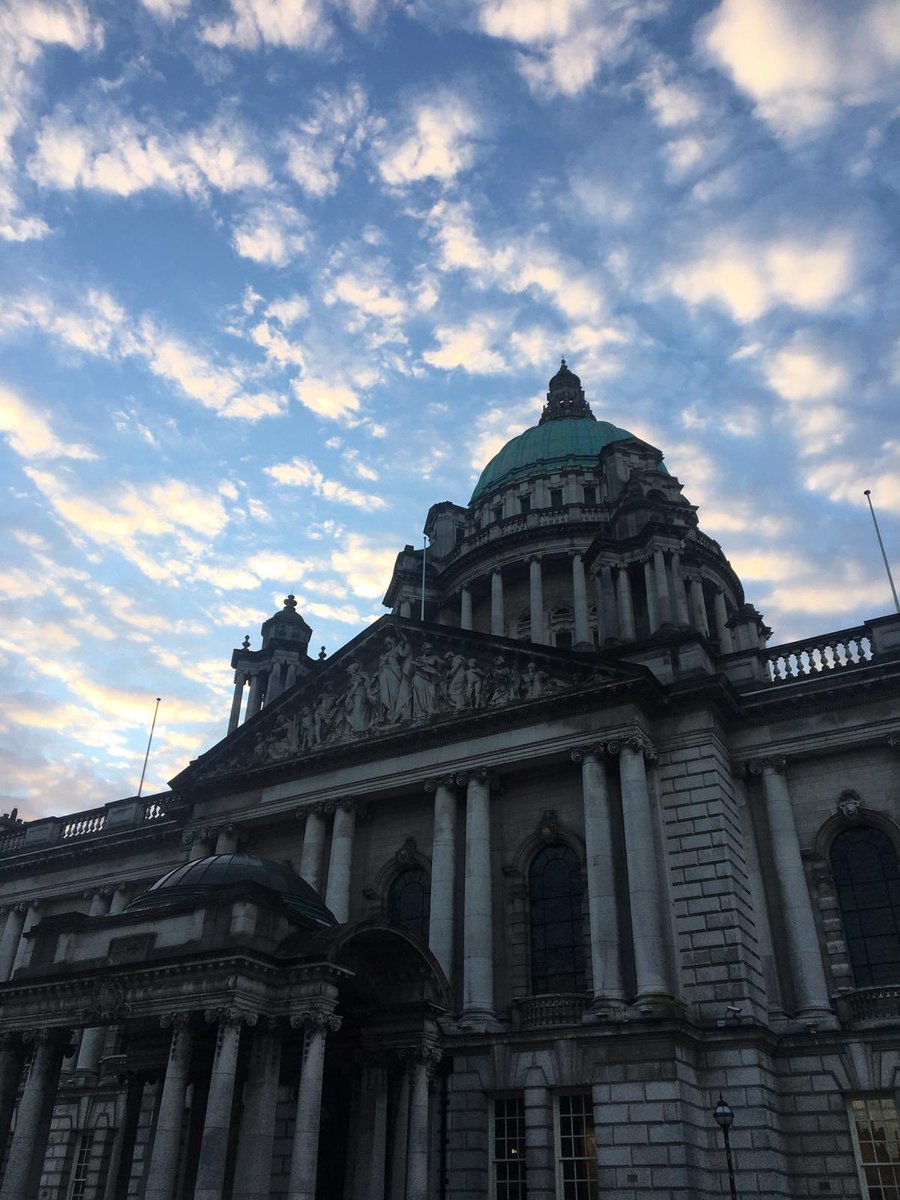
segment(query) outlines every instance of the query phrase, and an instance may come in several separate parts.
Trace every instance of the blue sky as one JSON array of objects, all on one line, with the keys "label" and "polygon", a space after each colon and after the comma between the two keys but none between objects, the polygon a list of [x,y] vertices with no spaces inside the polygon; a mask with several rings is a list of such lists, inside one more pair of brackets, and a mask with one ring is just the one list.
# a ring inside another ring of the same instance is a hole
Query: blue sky
[{"label": "blue sky", "polygon": [[163,697],[147,785],[153,791],[224,732],[231,690],[230,651],[294,590],[319,645],[334,651],[377,615],[396,550],[419,539],[428,505],[444,498],[465,504],[480,467],[510,436],[532,423],[561,353],[581,376],[595,413],[657,444],[781,641],[847,627],[891,608],[862,490],[871,487],[890,552],[900,548],[898,263],[900,164],[900,25],[894,0],[407,0],[119,0],[8,0],[0,13],[0,475],[6,515],[0,585],[2,804],[30,815],[83,809],[135,792],[155,697]]}]

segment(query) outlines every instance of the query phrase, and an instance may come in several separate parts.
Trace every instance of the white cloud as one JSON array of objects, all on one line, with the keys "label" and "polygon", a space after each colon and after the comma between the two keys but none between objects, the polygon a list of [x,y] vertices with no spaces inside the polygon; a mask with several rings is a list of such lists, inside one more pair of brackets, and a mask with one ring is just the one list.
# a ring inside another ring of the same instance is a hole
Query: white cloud
[{"label": "white cloud", "polygon": [[292,386],[300,402],[311,411],[320,416],[336,420],[345,420],[360,409],[359,397],[352,388],[333,379],[308,377],[303,379],[292,381]]},{"label": "white cloud", "polygon": [[494,374],[507,370],[507,360],[493,348],[502,333],[497,321],[486,315],[478,315],[462,326],[438,326],[433,333],[440,344],[438,350],[426,350],[422,357],[431,365],[447,371],[460,368],[471,374]]},{"label": "white cloud", "polygon": [[763,369],[769,384],[785,401],[787,422],[804,456],[819,456],[842,441],[851,425],[846,394],[850,384],[850,373],[833,349],[805,335],[797,334],[788,344],[763,361]]},{"label": "white cloud", "polygon": [[127,197],[151,188],[201,197],[211,189],[226,193],[267,187],[271,179],[263,159],[251,148],[249,135],[239,124],[221,116],[206,127],[177,134],[162,126],[144,126],[131,116],[115,113],[92,113],[80,120],[64,108],[60,108],[42,121],[36,140],[36,149],[28,164],[29,175],[42,186],[68,190],[81,187]]},{"label": "white cloud", "polygon": [[265,310],[266,316],[287,328],[297,323],[309,315],[309,302],[303,295],[294,294],[271,302],[267,306]]},{"label": "white cloud", "polygon": [[233,247],[240,256],[265,265],[284,267],[305,251],[307,244],[307,223],[301,214],[290,205],[273,201],[256,207],[246,214],[234,230]]},{"label": "white cloud", "polygon": [[368,494],[349,488],[337,481],[327,479],[311,461],[296,456],[289,462],[276,464],[265,469],[265,473],[283,486],[307,488],[317,495],[329,500],[364,509],[379,509],[387,507],[385,501],[379,496]]},{"label": "white cloud", "polygon": [[384,136],[375,148],[380,175],[388,185],[399,186],[428,179],[447,182],[469,168],[474,161],[478,139],[482,132],[482,124],[469,102],[461,96],[445,90],[415,103],[408,114],[404,131],[393,139]]},{"label": "white cloud", "polygon": [[870,489],[876,511],[886,511],[900,514],[900,441],[891,440],[878,447],[873,447],[865,458],[856,457],[832,458],[808,471],[803,479],[807,490],[824,493],[830,501],[868,507],[863,491]]},{"label": "white cloud", "polygon": [[618,62],[630,52],[633,31],[640,20],[660,9],[659,0],[627,0],[623,2],[600,4],[593,0],[483,0],[476,0],[477,18],[481,30],[489,36],[508,41],[518,48],[517,63],[520,73],[535,92],[551,95],[575,96],[592,84],[601,66]]},{"label": "white cloud", "polygon": [[331,25],[325,14],[325,5],[317,0],[291,0],[290,4],[278,0],[229,0],[230,14],[226,19],[204,24],[199,34],[203,40],[219,48],[232,47],[243,50],[254,50],[264,46],[280,46],[292,49],[319,50],[327,45],[331,35]]},{"label": "white cloud", "polygon": [[256,324],[250,331],[250,338],[265,351],[268,360],[281,366],[296,366],[302,369],[305,364],[305,357],[302,348],[295,343],[289,341],[280,330],[273,328],[266,320]]},{"label": "white cloud", "polygon": [[811,312],[823,311],[845,295],[853,284],[856,271],[854,240],[844,231],[835,229],[816,235],[776,236],[768,240],[753,241],[736,234],[723,234],[709,238],[699,256],[667,271],[663,278],[675,293],[692,305],[714,301],[726,307],[738,322],[754,321],[776,305],[785,304]]},{"label": "white cloud", "polygon": [[822,2],[811,5],[805,0],[724,0],[701,28],[701,42],[711,59],[730,75],[735,85],[752,99],[759,115],[777,133],[792,137],[812,132],[834,119],[841,106],[863,104],[900,95],[900,23],[895,0],[854,0],[853,4]]},{"label": "white cloud", "polygon": [[62,442],[53,431],[47,418],[25,402],[17,393],[0,384],[0,432],[5,433],[10,445],[25,460],[66,458],[79,459],[95,459],[98,455],[88,447],[82,444]]},{"label": "white cloud", "polygon": [[494,455],[512,438],[532,424],[531,414],[534,410],[533,406],[526,406],[519,400],[509,407],[495,406],[478,415],[475,425],[474,437],[469,446],[469,459],[472,469],[479,473]]},{"label": "white cloud", "polygon": [[368,115],[366,94],[359,84],[351,84],[342,92],[324,92],[317,96],[311,114],[298,122],[283,138],[288,173],[306,193],[317,198],[328,195],[338,187],[341,168],[348,167],[377,125]]},{"label": "white cloud", "polygon": [[65,46],[77,53],[99,50],[103,42],[103,25],[92,19],[87,6],[79,0],[20,0],[0,6],[0,238],[18,242],[46,236],[50,232],[46,222],[37,215],[22,213],[17,188],[17,167],[14,149],[14,138],[29,118],[37,90],[37,74],[35,69],[48,46]]},{"label": "white cloud", "polygon": [[161,19],[168,21],[172,21],[186,14],[190,7],[192,0],[140,0],[144,7]]},{"label": "white cloud", "polygon": [[343,541],[343,548],[332,553],[331,566],[356,595],[369,599],[381,599],[389,583],[397,555],[396,544],[376,541],[359,534],[350,532]]}]

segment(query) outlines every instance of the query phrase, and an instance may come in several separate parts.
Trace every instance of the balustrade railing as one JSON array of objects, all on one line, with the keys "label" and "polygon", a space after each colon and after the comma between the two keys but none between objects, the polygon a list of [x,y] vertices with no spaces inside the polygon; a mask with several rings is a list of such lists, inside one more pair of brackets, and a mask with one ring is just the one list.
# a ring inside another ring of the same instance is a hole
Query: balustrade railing
[{"label": "balustrade railing", "polygon": [[18,848],[24,843],[25,837],[25,830],[23,829],[0,835],[0,854],[10,852]]},{"label": "balustrade railing", "polygon": [[862,988],[840,994],[835,1001],[838,1014],[846,1024],[857,1025],[900,1024],[900,984],[887,986]]},{"label": "balustrade railing", "polygon": [[68,840],[98,833],[102,831],[106,823],[106,810],[99,810],[94,812],[78,814],[76,818],[64,824],[61,835],[63,840]]},{"label": "balustrade railing", "polygon": [[519,1025],[522,1030],[538,1029],[555,1026],[576,1025],[581,1023],[582,1016],[589,1003],[589,998],[582,993],[552,993],[515,1000],[514,1005],[518,1012]]},{"label": "balustrade railing", "polygon": [[143,817],[143,821],[155,821],[167,815],[167,808],[164,802],[156,800],[151,800],[144,806]]},{"label": "balustrade railing", "polygon": [[873,660],[874,652],[871,642],[862,627],[823,635],[813,640],[804,640],[773,648],[767,651],[764,661],[769,677],[773,683],[792,682],[807,677],[831,671],[863,667]]}]

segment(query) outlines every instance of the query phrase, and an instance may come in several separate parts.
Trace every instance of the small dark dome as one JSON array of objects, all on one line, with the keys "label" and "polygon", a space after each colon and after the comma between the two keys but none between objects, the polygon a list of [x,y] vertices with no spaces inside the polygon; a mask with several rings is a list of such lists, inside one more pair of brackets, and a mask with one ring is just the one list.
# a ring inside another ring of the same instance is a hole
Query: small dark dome
[{"label": "small dark dome", "polygon": [[550,392],[565,388],[581,389],[581,381],[579,377],[569,369],[563,357],[559,371],[550,379],[548,387]]},{"label": "small dark dome", "polygon": [[126,905],[126,911],[150,909],[205,896],[224,887],[247,882],[258,885],[272,892],[289,908],[315,926],[331,926],[337,923],[314,889],[288,866],[253,855],[239,854],[220,854],[189,862],[170,871]]}]

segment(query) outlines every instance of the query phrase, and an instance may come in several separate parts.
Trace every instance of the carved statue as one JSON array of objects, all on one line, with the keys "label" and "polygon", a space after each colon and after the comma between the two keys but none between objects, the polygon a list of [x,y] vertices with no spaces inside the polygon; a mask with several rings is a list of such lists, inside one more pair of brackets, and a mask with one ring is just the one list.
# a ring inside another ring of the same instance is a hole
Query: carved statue
[{"label": "carved statue", "polygon": [[433,647],[427,641],[422,647],[420,655],[413,660],[414,673],[412,682],[413,692],[413,719],[436,714],[441,710],[442,663],[440,658],[433,653]]},{"label": "carved statue", "polygon": [[446,665],[446,697],[451,709],[455,711],[459,711],[466,707],[466,678],[467,662],[465,657],[458,653],[450,651],[445,654],[444,658]]}]

